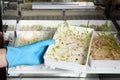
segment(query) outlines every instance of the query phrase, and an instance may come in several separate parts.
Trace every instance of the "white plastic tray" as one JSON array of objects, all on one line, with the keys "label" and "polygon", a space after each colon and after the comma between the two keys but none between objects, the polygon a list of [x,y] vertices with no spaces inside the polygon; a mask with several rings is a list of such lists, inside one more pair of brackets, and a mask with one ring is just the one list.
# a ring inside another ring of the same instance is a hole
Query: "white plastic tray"
[{"label": "white plastic tray", "polygon": [[[17,26],[17,31],[46,31],[46,30],[49,31],[56,31],[57,28],[59,24],[63,24],[65,22],[61,20],[62,21],[58,20],[53,21],[55,20],[22,20],[20,21],[19,22]],[[35,28],[39,27],[39,30]],[[31,27],[32,27],[32,28],[31,29]],[[25,30],[24,29],[25,27]]]},{"label": "white plastic tray", "polygon": [[[77,62],[73,60],[77,58],[75,58],[76,56],[72,56],[74,59],[70,58],[72,57],[68,57],[68,61],[59,60],[58,58],[57,61],[54,55],[53,57],[52,59],[51,56],[49,56],[52,52],[53,47],[55,47],[55,45],[53,44],[49,46],[46,52],[44,57],[45,63],[45,65],[50,67],[53,68],[58,68],[68,70],[72,70],[78,72],[85,72],[88,60],[89,54],[89,46],[91,42],[91,38],[90,37],[89,43],[85,42],[86,46],[88,44],[88,46],[81,47],[80,46],[81,50],[80,48],[78,53],[78,51],[76,52],[66,52],[67,47],[70,49],[70,46],[60,46],[61,47],[65,47],[60,49],[63,49],[60,51],[65,51],[65,52],[64,54],[62,53],[57,53],[57,52],[53,54],[55,55],[58,54],[63,54],[62,56],[67,55],[65,54],[70,54],[72,53],[74,55],[80,53],[80,56],[77,57],[78,58],[78,62]],[[62,41],[63,37],[65,34],[61,34],[63,33],[62,31],[66,32],[70,29],[74,33],[78,32],[77,35],[78,33],[80,37],[86,30],[90,36],[90,33],[92,37],[92,35],[93,29],[88,28],[84,28],[80,27],[72,26],[69,25],[69,29],[66,29],[63,25],[59,27],[54,36],[53,39],[54,39],[57,41],[54,43],[58,44],[59,42],[58,43],[57,38],[61,35],[63,35],[61,38]],[[85,64],[82,64],[82,62],[85,57],[82,56],[85,55],[86,55],[86,59]],[[83,50],[87,49],[84,47],[88,47],[87,48],[88,51],[86,52]],[[72,59],[73,61],[70,60],[69,62],[69,59]],[[83,36],[86,37],[86,35]]]},{"label": "white plastic tray", "polygon": [[73,25],[79,26],[83,25],[87,25],[88,23],[88,21],[89,21],[89,25],[95,25],[100,26],[104,24],[105,24],[106,21],[107,21],[109,29],[108,27],[108,31],[116,31],[116,29],[113,23],[111,23],[113,22],[109,20],[67,20],[68,24]]},{"label": "white plastic tray", "polygon": [[37,41],[49,39],[52,39],[53,35],[54,34],[50,31],[17,31],[17,38],[15,44],[15,46],[21,46],[32,43]]},{"label": "white plastic tray", "polygon": [[[114,70],[115,69],[116,70],[120,70],[120,66],[119,68],[120,64],[120,60],[114,60],[110,59],[102,60],[95,60],[91,58],[93,57],[90,57],[89,63],[91,68],[94,69],[102,69],[100,70],[105,69],[109,70],[107,69],[111,70],[109,69]],[[93,34],[93,38],[97,37],[98,36],[96,31],[94,31]],[[105,32],[106,36],[107,35],[115,32]],[[101,33],[100,31],[99,33]],[[113,37],[114,37],[114,36],[113,35]],[[92,40],[92,42],[93,42],[93,41]]]}]

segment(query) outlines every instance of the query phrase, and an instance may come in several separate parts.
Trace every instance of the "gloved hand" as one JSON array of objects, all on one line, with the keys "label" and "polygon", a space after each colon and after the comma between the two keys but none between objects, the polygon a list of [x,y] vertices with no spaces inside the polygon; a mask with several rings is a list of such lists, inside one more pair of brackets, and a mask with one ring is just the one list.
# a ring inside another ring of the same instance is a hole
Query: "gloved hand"
[{"label": "gloved hand", "polygon": [[8,68],[13,67],[20,65],[35,65],[43,63],[43,56],[48,46],[49,45],[54,43],[54,40],[45,40],[37,42],[34,43],[19,47],[7,47],[6,59],[7,59],[8,64]]}]

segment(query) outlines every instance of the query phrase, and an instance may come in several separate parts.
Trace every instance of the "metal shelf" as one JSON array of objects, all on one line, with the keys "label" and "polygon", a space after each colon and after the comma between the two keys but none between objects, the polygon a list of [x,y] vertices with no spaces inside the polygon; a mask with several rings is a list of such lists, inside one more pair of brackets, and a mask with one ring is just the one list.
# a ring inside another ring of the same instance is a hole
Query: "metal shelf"
[{"label": "metal shelf", "polygon": [[21,67],[14,69],[12,69],[8,70],[9,76],[10,77],[19,77],[21,75],[24,77],[28,77],[26,76],[33,77],[46,77],[44,76],[51,77],[86,77],[87,75],[91,75],[106,74],[120,74],[120,69],[91,69],[89,66],[86,71],[86,72],[81,73],[72,71],[68,71],[60,69],[51,69],[47,68],[49,69],[46,68],[46,69],[42,67],[42,68],[39,66],[35,66],[31,67],[27,67],[19,68]]},{"label": "metal shelf", "polygon": [[58,9],[56,10],[62,9],[63,10],[70,9],[74,10],[72,9],[95,9],[95,4],[94,6],[93,2],[80,2],[76,3],[78,2],[74,3],[75,2],[71,3],[73,2],[69,3],[65,3],[67,4],[61,3],[54,3],[56,4],[51,3],[47,4],[39,3],[33,3],[32,5],[32,9]]}]

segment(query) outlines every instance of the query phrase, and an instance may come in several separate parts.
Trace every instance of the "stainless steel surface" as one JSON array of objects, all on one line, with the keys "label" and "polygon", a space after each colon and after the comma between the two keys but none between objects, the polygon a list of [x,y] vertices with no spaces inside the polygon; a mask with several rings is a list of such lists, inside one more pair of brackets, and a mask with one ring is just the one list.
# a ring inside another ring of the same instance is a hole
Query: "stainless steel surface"
[{"label": "stainless steel surface", "polygon": [[58,3],[56,2],[55,4],[51,3],[46,5],[41,3],[33,3],[32,5],[32,9],[95,9],[95,7],[93,3],[94,2],[77,2],[65,3],[67,4],[63,3]]},{"label": "stainless steel surface", "polygon": [[75,19],[73,20],[78,19],[76,20],[81,19],[105,19],[105,17],[103,15],[104,11],[101,9],[86,9],[82,10],[84,9],[80,10],[46,10],[48,9],[44,10],[32,10],[32,6],[29,2],[29,4],[23,4],[19,5],[21,6],[21,18],[24,19],[33,19],[40,20],[38,19],[43,20],[48,20],[46,19],[51,20],[68,20],[66,19],[70,20],[70,19],[72,20]]},{"label": "stainless steel surface", "polygon": [[8,78],[8,80],[101,80],[97,77],[95,78],[20,78],[22,79],[18,78]]},{"label": "stainless steel surface", "polygon": [[[103,9],[98,9],[92,8],[94,6],[85,6],[86,5],[88,4],[85,4],[84,7],[85,8],[91,8],[93,9],[82,9],[81,11],[80,7],[79,7],[79,10],[75,10],[75,8],[73,7],[71,7],[72,10],[65,10],[61,10],[63,8],[61,7],[60,7],[61,9],[60,10],[58,9],[57,8],[58,7],[54,7],[52,8],[56,8],[56,9],[52,10],[48,10],[46,7],[46,10],[32,10],[32,3],[28,3],[20,4],[19,6],[14,4],[16,4],[16,2],[11,2],[10,5],[10,9],[9,7],[3,15],[3,19],[15,19],[32,20],[30,19],[35,20],[68,20],[66,19],[70,20],[71,18],[71,20],[75,19],[79,20],[77,19],[106,19],[104,15],[102,14],[104,13]],[[42,4],[43,6],[47,6],[48,7],[47,5],[53,5],[55,6],[60,5],[60,6],[62,5],[64,9],[65,9],[65,6],[68,6],[70,9],[69,5],[70,6],[79,6],[79,5],[81,3],[79,2],[62,2],[46,3],[45,1],[44,5],[43,3],[39,3],[37,4]],[[20,15],[18,15],[19,12],[17,11],[20,11]],[[83,5],[80,5],[81,6]]]},{"label": "stainless steel surface", "polygon": [[19,67],[21,66],[15,68],[11,68],[8,72],[9,73],[8,77],[12,78],[13,77],[17,77],[17,78],[21,77],[25,78],[23,77],[30,78],[43,78],[41,77],[46,78],[47,77],[54,78],[52,77],[56,78],[57,76],[57,78],[66,77],[64,78],[72,77],[70,78],[75,77],[73,78],[82,77],[82,78],[89,77],[87,78],[91,77],[89,78],[95,78],[99,76],[95,74],[80,73],[78,72],[64,70],[60,69],[52,69],[45,67],[44,66],[44,65],[39,66],[41,65],[37,66],[28,66],[24,67],[26,66],[22,67],[23,66]]},{"label": "stainless steel surface", "polygon": [[53,0],[56,2],[73,2],[75,0]]},{"label": "stainless steel surface", "polygon": [[86,2],[86,1],[88,2],[92,1],[91,2],[95,0],[25,0],[23,1],[26,2]]},{"label": "stainless steel surface", "polygon": [[3,9],[4,13],[3,11],[2,18],[5,19],[17,19],[18,17],[17,2],[16,4],[16,2],[12,2],[10,3],[4,8]]}]

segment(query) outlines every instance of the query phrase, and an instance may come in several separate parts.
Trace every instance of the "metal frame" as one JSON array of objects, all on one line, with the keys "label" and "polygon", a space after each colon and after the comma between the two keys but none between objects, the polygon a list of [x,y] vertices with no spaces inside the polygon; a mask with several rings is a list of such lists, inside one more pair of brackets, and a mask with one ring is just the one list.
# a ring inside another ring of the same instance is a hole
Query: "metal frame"
[{"label": "metal frame", "polygon": [[[0,2],[0,14],[1,12],[0,17],[0,48],[3,48],[4,46],[3,42],[4,44],[3,40],[2,29],[2,0]],[[0,79],[2,80],[6,80],[6,68],[0,68]],[[1,43],[2,43],[2,44],[1,45]]]}]

